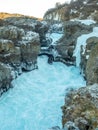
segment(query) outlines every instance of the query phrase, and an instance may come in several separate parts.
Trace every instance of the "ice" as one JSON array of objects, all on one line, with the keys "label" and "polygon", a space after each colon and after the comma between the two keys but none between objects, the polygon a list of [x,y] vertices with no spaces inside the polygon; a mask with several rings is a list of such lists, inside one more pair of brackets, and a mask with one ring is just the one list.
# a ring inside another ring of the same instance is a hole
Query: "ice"
[{"label": "ice", "polygon": [[55,45],[56,44],[56,40],[57,42],[63,35],[64,34],[56,33],[52,33],[47,35],[51,38],[52,38],[53,42],[52,40],[52,45]]},{"label": "ice", "polygon": [[80,55],[81,45],[83,49],[83,54],[85,52],[86,42],[87,39],[94,36],[98,37],[98,27],[94,27],[93,30],[94,31],[88,34],[84,34],[79,37],[78,36],[76,47],[74,51],[74,54],[72,55],[76,56],[76,66],[79,67],[81,59]]},{"label": "ice", "polygon": [[54,126],[60,126],[61,128],[61,115],[62,117],[61,109],[60,107],[64,104],[64,100],[66,91],[71,88],[75,89],[82,86],[85,86],[85,82],[81,75],[80,74],[78,69],[73,66],[68,67],[62,63],[57,62],[52,65],[48,64],[47,61],[47,57],[42,57],[38,58],[38,64],[39,68],[36,70],[30,72],[24,73],[12,82],[14,87],[11,89],[5,94],[0,98],[0,130],[46,130]]},{"label": "ice", "polygon": [[89,19],[80,20],[78,19],[71,19],[71,21],[77,21],[83,23],[81,24],[89,25],[97,23],[94,21],[95,20]]},{"label": "ice", "polygon": [[70,11],[71,15],[73,13],[77,13],[77,10],[73,9],[75,10],[71,9],[71,13]]}]

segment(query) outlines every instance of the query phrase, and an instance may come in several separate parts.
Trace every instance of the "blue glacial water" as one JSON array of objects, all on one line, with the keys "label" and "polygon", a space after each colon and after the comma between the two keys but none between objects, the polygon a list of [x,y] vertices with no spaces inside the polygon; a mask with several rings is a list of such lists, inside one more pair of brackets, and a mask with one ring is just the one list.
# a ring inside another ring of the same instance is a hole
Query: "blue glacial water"
[{"label": "blue glacial water", "polygon": [[67,90],[67,89],[72,88],[76,89],[82,86],[85,86],[85,82],[83,78],[80,74],[78,68],[76,68],[72,66],[68,67],[62,63],[53,63],[53,65],[49,65],[47,62],[47,58],[43,56],[38,59],[38,64],[39,68],[36,70],[30,72],[24,73],[16,79],[14,80],[12,84],[13,84],[14,88],[11,89],[0,98],[0,130],[47,130],[53,126],[60,126],[61,128],[61,118],[62,114],[60,106],[61,107],[64,103],[64,96]]}]

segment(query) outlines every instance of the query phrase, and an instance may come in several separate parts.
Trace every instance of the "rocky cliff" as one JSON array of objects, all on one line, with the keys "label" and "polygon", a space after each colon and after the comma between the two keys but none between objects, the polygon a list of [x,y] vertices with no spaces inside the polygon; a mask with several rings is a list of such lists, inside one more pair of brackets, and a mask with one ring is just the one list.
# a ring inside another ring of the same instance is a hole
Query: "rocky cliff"
[{"label": "rocky cliff", "polygon": [[22,16],[24,17],[11,17],[4,19],[0,20],[0,71],[0,90],[1,94],[10,87],[11,87],[11,81],[24,71],[29,71],[38,68],[37,65],[37,57],[40,51],[41,44],[42,44],[45,39],[47,43],[47,41],[45,38],[45,33],[46,33],[48,29],[48,25],[44,22],[36,20],[32,18],[26,17]]},{"label": "rocky cliff", "polygon": [[45,13],[44,18],[44,19],[49,21],[52,22],[69,21],[71,19],[83,19],[92,18],[96,21],[98,21],[97,17],[95,16],[98,16],[98,1],[96,0],[73,0],[69,3],[71,4],[64,3],[66,4],[56,6],[55,8],[51,9],[50,9]]}]

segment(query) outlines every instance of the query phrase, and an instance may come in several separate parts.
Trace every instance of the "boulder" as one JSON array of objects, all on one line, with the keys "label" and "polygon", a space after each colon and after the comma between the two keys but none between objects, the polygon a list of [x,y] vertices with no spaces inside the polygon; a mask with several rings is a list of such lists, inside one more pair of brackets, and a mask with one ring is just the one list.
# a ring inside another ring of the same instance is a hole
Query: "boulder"
[{"label": "boulder", "polygon": [[[80,67],[81,67],[81,69],[84,76],[86,77],[88,77],[87,75],[88,75],[88,69],[86,70],[86,68],[88,68],[88,64],[92,64],[87,62],[92,62],[93,59],[90,58],[90,53],[92,53],[92,49],[95,48],[95,46],[98,44],[98,37],[91,37],[87,39],[87,41],[86,41],[86,47],[85,47],[85,51],[83,52],[83,48],[81,47],[81,62],[80,62]],[[89,79],[87,78],[87,83]],[[89,66],[90,67],[90,69],[93,67]],[[96,56],[93,56],[96,57]],[[89,71],[90,72],[90,70]],[[89,58],[90,58],[90,59]],[[88,63],[88,64],[87,64]],[[87,72],[86,71],[87,71]],[[94,82],[93,82],[94,83]]]},{"label": "boulder", "polygon": [[3,92],[7,91],[11,86],[11,82],[13,78],[12,79],[11,68],[9,66],[0,62],[0,96],[1,96]]},{"label": "boulder", "polygon": [[95,130],[93,129],[98,128],[98,84],[94,84],[94,85],[83,87],[78,90],[74,91],[70,91],[65,98],[65,104],[62,108],[63,114],[62,120],[63,128],[67,122],[70,121],[74,123],[74,127],[75,126],[81,130]]},{"label": "boulder", "polygon": [[[91,51],[89,56],[89,59],[88,58],[87,65],[86,65],[86,78],[87,78],[87,84],[93,84],[93,83],[98,83],[98,41],[97,41],[97,44],[95,46],[94,45]],[[98,39],[97,39],[98,40]]]}]

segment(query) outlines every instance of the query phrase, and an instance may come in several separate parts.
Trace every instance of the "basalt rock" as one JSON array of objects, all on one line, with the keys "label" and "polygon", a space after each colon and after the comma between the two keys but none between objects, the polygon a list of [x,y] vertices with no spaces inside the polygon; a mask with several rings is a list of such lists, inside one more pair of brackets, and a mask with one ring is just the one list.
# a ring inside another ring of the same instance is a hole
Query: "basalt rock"
[{"label": "basalt rock", "polygon": [[32,31],[38,33],[40,36],[40,42],[42,46],[44,41],[45,41],[47,45],[48,40],[47,42],[46,36],[45,36],[49,28],[49,25],[44,21],[39,21],[33,18],[25,17],[12,17],[10,18],[6,18],[4,21],[6,26],[7,25],[12,25],[17,27],[21,29],[24,29],[26,31]]},{"label": "basalt rock", "polygon": [[64,33],[63,37],[59,40],[56,46],[56,49],[59,55],[61,55],[62,58],[70,64],[71,63],[72,65],[72,62],[75,66],[75,57],[73,55],[74,50],[76,46],[76,42],[78,37],[83,34],[86,33],[84,34],[91,32],[93,27],[94,26],[88,26],[83,24],[79,22],[69,21],[70,22],[66,22],[64,26]]},{"label": "basalt rock", "polygon": [[[92,49],[89,56],[86,67],[86,72],[87,84],[89,84],[98,83],[98,37],[97,40],[95,43],[96,45],[92,47]],[[93,40],[92,42],[94,42]]]},{"label": "basalt rock", "polygon": [[1,52],[0,57],[0,61],[4,63],[9,64],[16,69],[17,67],[17,71],[19,68],[19,73],[20,73],[22,68],[26,70],[31,70],[36,68],[36,64],[37,56],[39,52],[40,48],[39,38],[39,34],[36,33],[31,31],[26,32],[22,29],[17,28],[19,27],[14,27],[10,25],[6,27],[1,27],[0,34],[0,35],[3,39],[0,40],[0,48]]},{"label": "basalt rock", "polygon": [[[21,74],[23,70],[28,71],[38,68],[37,65],[37,57],[40,51],[40,47],[41,45],[40,40],[41,42],[40,38],[45,35],[47,29],[43,28],[46,26],[45,23],[39,22],[33,19],[29,18],[25,18],[25,16],[22,20],[22,17],[16,17],[18,18],[13,17],[15,18],[9,18],[2,20],[1,19],[0,30],[0,63],[5,66],[3,67],[5,68],[1,67],[1,70],[5,69],[2,71],[1,76],[2,77],[0,81],[1,82],[0,89],[4,88],[8,89],[11,83],[12,79],[16,78],[19,74]],[[40,28],[38,31],[37,28],[39,27],[38,23],[40,23]],[[43,31],[43,33],[41,36],[41,31]],[[4,23],[2,22],[3,20],[4,22]],[[5,67],[6,66],[8,67]]]},{"label": "basalt rock", "polygon": [[74,123],[74,127],[77,127],[77,129],[82,130],[93,130],[97,128],[98,128],[98,84],[95,84],[93,85],[81,88],[78,90],[69,92],[65,98],[65,104],[62,108],[63,112],[62,123],[64,127],[65,125],[68,121],[70,121]]},{"label": "basalt rock", "polygon": [[[97,51],[97,49],[95,54],[94,55],[93,49],[97,47],[98,43],[98,37],[91,37],[87,39],[86,44],[85,50],[83,53],[83,49],[81,46],[81,61],[80,66],[83,74],[87,79],[87,84],[91,84],[90,82],[91,77],[92,78],[91,74],[90,76],[89,73],[92,74],[92,72],[93,72],[94,75],[94,73],[92,70],[91,72],[92,68],[91,70],[92,67],[93,69],[95,62],[94,65],[92,61],[95,59]],[[96,83],[94,79],[91,80],[93,81],[92,84],[94,83]],[[92,55],[93,52],[93,57],[89,55]],[[90,79],[88,78],[89,77],[90,77]],[[96,65],[95,67],[97,67]]]}]

